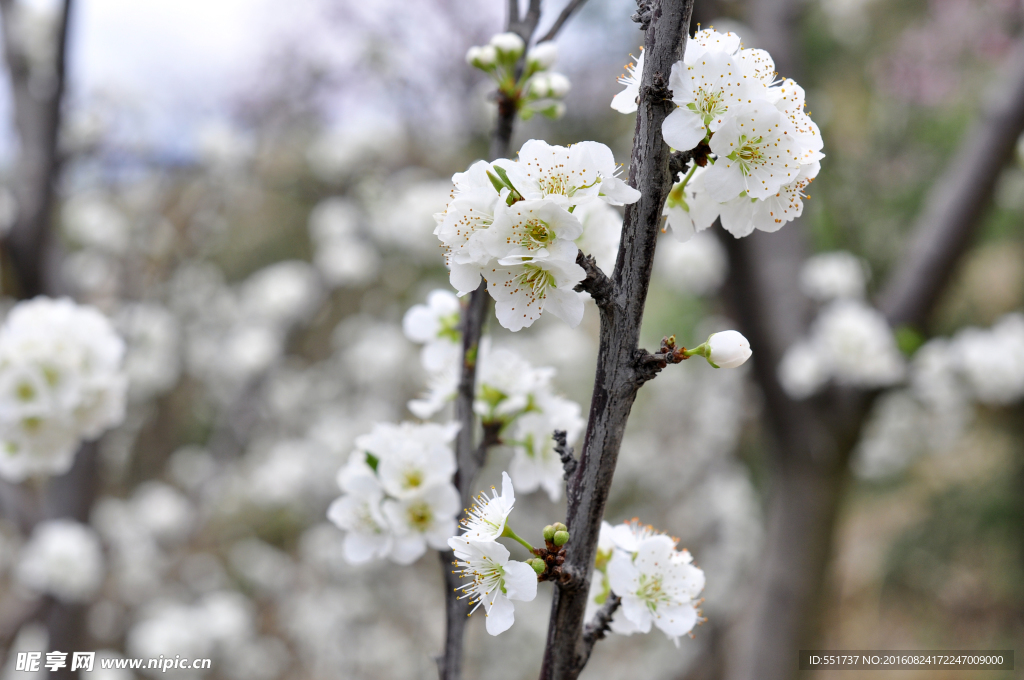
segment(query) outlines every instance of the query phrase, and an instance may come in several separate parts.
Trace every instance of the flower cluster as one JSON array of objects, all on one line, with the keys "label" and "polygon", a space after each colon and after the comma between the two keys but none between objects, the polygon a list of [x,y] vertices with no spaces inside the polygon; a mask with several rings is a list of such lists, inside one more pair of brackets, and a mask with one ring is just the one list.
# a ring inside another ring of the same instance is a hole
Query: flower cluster
[{"label": "flower cluster", "polygon": [[989,329],[967,328],[959,332],[953,339],[951,349],[955,357],[951,363],[962,377],[974,399],[985,404],[1004,405],[1016,402],[1024,398],[1024,315],[1016,312],[1005,316]]},{"label": "flower cluster", "polygon": [[496,540],[504,536],[517,538],[508,526],[507,521],[515,502],[514,489],[508,474],[503,472],[501,494],[492,488],[492,495],[480,494],[472,508],[467,511],[468,517],[462,521],[463,529],[461,534],[447,540],[456,557],[456,572],[469,581],[460,586],[463,594],[459,598],[469,598],[473,607],[471,613],[483,604],[486,614],[486,629],[489,634],[497,635],[507,630],[514,624],[514,607],[512,600],[531,601],[536,597],[538,580],[535,568],[526,562],[511,560],[509,550]]},{"label": "flower cluster", "polygon": [[76,450],[82,440],[92,440],[124,419],[127,383],[122,367],[125,345],[107,318],[94,308],[78,305],[70,300],[40,297],[14,306],[0,330],[0,475],[10,481],[20,481],[29,476],[61,474],[71,467]]},{"label": "flower cluster", "polygon": [[689,633],[701,620],[698,597],[705,584],[704,572],[692,563],[692,557],[687,550],[676,550],[678,541],[635,519],[612,528],[607,522],[602,522],[594,573],[588,597],[587,620],[613,593],[621,598],[622,616],[614,618],[610,625],[611,632],[626,635],[650,632],[652,623],[678,645],[679,637]]},{"label": "flower cluster", "polygon": [[866,388],[885,387],[901,381],[906,374],[906,366],[895,337],[885,318],[879,311],[862,301],[854,299],[839,299],[825,306],[813,323],[808,336],[790,347],[779,364],[779,379],[786,393],[794,399],[803,399],[816,393],[832,379],[840,384]]},{"label": "flower cluster", "polygon": [[[805,100],[804,90],[791,79],[776,80],[774,63],[767,51],[742,48],[739,36],[705,28],[688,41],[683,60],[673,65],[669,83],[677,108],[666,118],[662,130],[665,141],[677,150],[697,150],[688,171],[672,189],[664,210],[673,234],[685,241],[720,218],[723,227],[737,238],[749,235],[755,229],[772,232],[801,214],[807,186],[819,172],[823,146],[819,130],[804,110]],[[619,111],[632,112],[642,70],[642,59],[631,73],[620,80],[627,87],[611,104]]]},{"label": "flower cluster", "polygon": [[561,117],[566,110],[562,100],[571,88],[570,80],[564,75],[550,70],[558,56],[557,46],[552,42],[544,42],[536,45],[527,52],[525,65],[517,75],[517,67],[527,45],[517,33],[507,32],[493,36],[487,45],[470,47],[466,55],[466,61],[471,65],[482,70],[493,78],[502,93],[515,103],[519,116],[526,120],[538,112],[552,119]]},{"label": "flower cluster", "polygon": [[[548,367],[535,367],[515,351],[505,348],[493,348],[488,338],[483,338],[477,353],[478,372],[474,410],[486,427],[494,428],[501,442],[514,448],[514,453],[510,468],[511,476],[521,491],[531,492],[543,487],[554,502],[560,499],[563,485],[563,466],[551,435],[556,430],[566,431],[569,444],[578,439],[584,425],[579,404],[557,394],[552,384],[556,369]],[[429,390],[423,397],[409,402],[409,410],[418,417],[428,418],[438,413],[455,397],[461,366],[460,304],[451,292],[437,290],[428,295],[427,304],[412,306],[403,320],[403,329],[410,340],[423,344],[421,359],[429,377]]]},{"label": "flower cluster", "polygon": [[436,232],[444,247],[452,285],[463,295],[478,288],[482,275],[495,302],[497,317],[502,326],[514,332],[529,326],[547,310],[575,327],[583,318],[583,300],[573,289],[586,275],[576,261],[579,250],[576,241],[584,236],[584,226],[574,213],[577,206],[599,201],[616,206],[637,201],[641,194],[617,177],[619,169],[608,146],[594,142],[582,142],[568,147],[554,146],[532,139],[523,145],[516,160],[480,161],[453,177],[454,189],[446,210],[436,216]]},{"label": "flower cluster", "polygon": [[455,457],[450,445],[458,430],[457,424],[450,425],[403,423],[399,425],[383,423],[376,425],[370,433],[356,438],[356,449],[338,475],[337,482],[344,494],[334,501],[328,511],[328,518],[347,533],[344,543],[344,556],[350,563],[360,563],[379,557],[387,557],[399,564],[412,564],[430,547],[444,550],[448,537],[453,535],[460,502],[458,492],[450,481],[456,469]]}]

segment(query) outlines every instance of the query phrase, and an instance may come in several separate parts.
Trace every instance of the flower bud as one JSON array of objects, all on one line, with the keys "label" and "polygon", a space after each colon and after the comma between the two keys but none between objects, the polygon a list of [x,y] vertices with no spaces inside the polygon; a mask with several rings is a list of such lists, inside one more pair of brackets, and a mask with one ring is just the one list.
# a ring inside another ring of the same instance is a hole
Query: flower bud
[{"label": "flower bud", "polygon": [[731,330],[712,334],[707,341],[707,352],[705,356],[711,365],[717,368],[735,368],[746,362],[752,354],[749,342],[743,335],[734,330]]},{"label": "flower bud", "polygon": [[566,107],[564,103],[560,101],[558,101],[545,108],[540,110],[541,114],[551,119],[556,120],[565,115]]},{"label": "flower bud", "polygon": [[543,574],[546,570],[546,564],[543,559],[538,558],[534,558],[526,561],[531,566],[538,575]]},{"label": "flower bud", "polygon": [[546,542],[552,541],[556,530],[553,525],[546,525],[543,530],[543,537]]},{"label": "flower bud", "polygon": [[494,35],[490,41],[490,45],[497,49],[499,55],[511,58],[518,58],[522,53],[525,48],[525,44],[522,38],[515,33],[509,32]]},{"label": "flower bud", "polygon": [[564,530],[560,530],[555,532],[552,542],[557,546],[562,546],[569,541],[570,536],[568,532]]},{"label": "flower bud", "polygon": [[528,65],[537,70],[547,69],[557,60],[558,54],[557,46],[551,41],[547,41],[536,45],[528,52],[527,57]]},{"label": "flower bud", "polygon": [[475,46],[469,48],[466,55],[466,59],[467,63],[479,69],[487,71],[494,67],[497,60],[497,50],[491,45]]},{"label": "flower bud", "polygon": [[568,77],[560,73],[553,72],[547,75],[548,96],[557,98],[561,98],[565,96],[571,88],[571,84]]},{"label": "flower bud", "polygon": [[553,525],[553,527],[556,532],[559,531],[568,531],[568,529],[566,525],[560,522],[558,522]]},{"label": "flower bud", "polygon": [[548,74],[538,74],[529,79],[528,86],[530,93],[538,98],[546,98],[550,96],[549,92],[551,88]]}]

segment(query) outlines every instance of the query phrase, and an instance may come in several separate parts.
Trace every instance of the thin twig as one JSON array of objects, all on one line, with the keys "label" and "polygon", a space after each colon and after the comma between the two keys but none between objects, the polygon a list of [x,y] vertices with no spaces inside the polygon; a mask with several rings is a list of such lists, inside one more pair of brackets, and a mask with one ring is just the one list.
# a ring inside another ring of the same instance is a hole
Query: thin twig
[{"label": "thin twig", "polygon": [[583,638],[586,659],[588,659],[596,642],[604,638],[610,630],[610,625],[615,614],[621,604],[621,598],[614,593],[609,593],[604,605],[598,610],[587,624],[584,631]]},{"label": "thin twig", "polygon": [[571,16],[576,11],[584,4],[586,0],[571,0],[565,7],[559,15],[552,26],[546,34],[537,41],[539,43],[550,41],[554,39]]}]

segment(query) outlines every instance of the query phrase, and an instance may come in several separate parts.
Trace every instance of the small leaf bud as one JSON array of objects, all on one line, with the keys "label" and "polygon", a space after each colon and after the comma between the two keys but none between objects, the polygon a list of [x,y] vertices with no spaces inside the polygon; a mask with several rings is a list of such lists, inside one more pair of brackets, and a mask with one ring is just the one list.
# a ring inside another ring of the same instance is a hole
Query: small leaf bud
[{"label": "small leaf bud", "polygon": [[562,546],[569,541],[570,536],[567,531],[562,530],[555,532],[553,539],[553,543],[557,546]]},{"label": "small leaf bud", "polygon": [[552,541],[556,531],[555,527],[551,525],[546,525],[543,530],[543,537],[546,542]]}]

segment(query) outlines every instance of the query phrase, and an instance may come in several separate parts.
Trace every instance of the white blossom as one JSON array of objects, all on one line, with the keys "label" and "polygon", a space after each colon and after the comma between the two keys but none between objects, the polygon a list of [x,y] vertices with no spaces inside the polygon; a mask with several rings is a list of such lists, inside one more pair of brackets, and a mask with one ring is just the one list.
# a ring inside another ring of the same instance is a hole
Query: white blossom
[{"label": "white blossom", "polygon": [[0,443],[4,455],[0,455],[0,475],[11,481],[19,481],[30,475],[62,473],[69,470],[79,441],[93,439],[124,419],[127,381],[121,366],[125,350],[124,342],[116,335],[110,322],[95,308],[78,305],[68,299],[56,300],[41,297],[15,305],[0,329]]},{"label": "white blossom", "polygon": [[640,632],[649,632],[652,623],[678,644],[679,637],[690,632],[701,619],[697,607],[699,594],[705,585],[704,573],[692,564],[692,558],[687,551],[676,552],[674,539],[656,534],[637,543],[635,556],[624,551],[615,553],[607,567],[611,589],[622,598],[621,611],[623,616],[638,627]]},{"label": "white blossom", "polygon": [[749,198],[765,199],[779,192],[780,188],[796,180],[800,171],[800,148],[793,137],[790,120],[765,100],[756,100],[752,103],[736,106],[714,134],[710,142],[711,150],[719,157],[704,175],[705,186],[712,199],[721,202],[728,201],[745,192]]},{"label": "white blossom", "polygon": [[694,235],[710,227],[719,216],[721,209],[721,204],[711,198],[704,184],[704,175],[707,168],[696,167],[684,184],[685,176],[681,175],[680,180],[669,193],[663,213],[674,237],[681,242],[689,241]]},{"label": "white blossom", "polygon": [[610,538],[615,547],[632,555],[636,553],[640,544],[652,536],[664,535],[651,525],[641,523],[637,517],[626,522],[616,525],[611,528]]},{"label": "white blossom", "polygon": [[502,490],[500,495],[493,486],[491,496],[481,492],[474,500],[474,504],[466,511],[468,516],[460,522],[463,531],[461,538],[476,541],[493,541],[502,535],[506,526],[507,519],[514,506],[515,498],[512,482],[507,472],[502,472]]},{"label": "white blossom", "polygon": [[490,344],[481,342],[479,354],[478,387],[474,408],[475,412],[486,420],[508,419],[535,405],[540,394],[548,389],[556,370],[550,367],[535,367],[515,351],[505,348],[491,349]]},{"label": "white blossom", "polygon": [[564,196],[568,201],[568,206],[573,206],[588,199],[599,198],[613,205],[631,204],[639,200],[640,192],[627,185],[618,175],[620,168],[615,164],[612,152],[606,145],[590,141],[580,142],[567,147],[548,144],[541,140],[529,140],[521,147],[516,163],[495,161],[495,165],[503,168],[507,173],[511,183],[524,199],[541,199],[547,196]]},{"label": "white blossom", "polygon": [[497,542],[468,539],[463,536],[450,538],[448,543],[457,558],[457,572],[461,578],[472,580],[459,588],[464,592],[459,598],[470,598],[470,604],[474,605],[471,613],[482,604],[486,613],[486,629],[490,635],[495,636],[509,629],[514,624],[514,606],[510,600],[533,601],[537,592],[537,576],[532,567],[523,562],[511,560],[509,550]]},{"label": "white blossom", "polygon": [[563,464],[559,455],[555,450],[554,430],[567,431],[566,441],[570,446],[579,436],[585,424],[580,415],[581,411],[579,404],[557,396],[551,395],[546,397],[539,411],[526,413],[516,419],[514,433],[510,438],[513,443],[514,453],[510,466],[510,475],[521,492],[529,493],[543,487],[553,502],[557,502],[561,497],[563,484]]},{"label": "white blossom", "polygon": [[423,345],[421,352],[421,361],[426,371],[437,372],[445,369],[461,354],[461,334],[459,326],[460,322],[461,306],[456,296],[448,291],[436,290],[428,294],[426,305],[415,305],[408,310],[403,319],[403,331],[409,340]]},{"label": "white blossom", "polygon": [[820,164],[816,162],[800,166],[795,180],[780,187],[778,191],[762,199],[756,199],[742,195],[718,205],[722,226],[735,237],[740,238],[749,235],[755,229],[770,233],[777,231],[783,226],[802,214],[803,201],[807,196],[804,191],[820,170]]},{"label": "white blossom", "polygon": [[622,226],[622,217],[616,209],[602,201],[592,201],[577,205],[572,214],[578,219],[583,228],[583,232],[575,241],[579,250],[585,254],[593,256],[601,269],[609,274],[614,266],[618,251]]},{"label": "white blossom", "polygon": [[92,529],[73,520],[59,519],[45,521],[36,526],[30,539],[23,549],[15,571],[16,580],[21,585],[37,593],[52,595],[66,602],[87,602],[98,590],[104,578],[103,556],[98,537]]},{"label": "white blossom", "polygon": [[683,61],[687,64],[695,64],[706,52],[715,52],[730,55],[734,55],[741,49],[741,40],[739,36],[731,31],[724,33],[719,32],[712,28],[696,31],[693,36],[687,40]]},{"label": "white blossom", "polygon": [[745,78],[740,60],[733,55],[720,51],[706,51],[691,63],[679,62],[673,65],[668,85],[673,92],[673,102],[678,106],[664,121],[662,131],[666,142],[674,148],[681,150],[693,149],[710,133],[715,133],[731,118],[728,114],[755,98],[764,96],[750,79]]},{"label": "white blossom", "polygon": [[383,512],[393,533],[393,541],[390,553],[391,559],[400,564],[410,564],[421,556],[428,546],[435,549],[445,550],[448,538],[455,534],[456,522],[455,517],[459,511],[460,500],[458,492],[453,485],[447,482],[440,482],[429,486],[425,485],[414,494],[404,494],[401,498],[383,501]]},{"label": "white blossom", "polygon": [[582,320],[584,309],[583,300],[573,289],[585,276],[584,270],[577,263],[553,259],[508,266],[495,265],[486,274],[489,292],[495,301],[495,313],[502,326],[512,331],[517,331],[532,325],[545,310],[562,319],[572,327],[576,327]]},{"label": "white blossom", "polygon": [[640,54],[635,63],[630,63],[624,66],[625,72],[618,78],[618,82],[625,88],[613,97],[610,107],[623,114],[635,113],[638,108],[637,98],[638,99],[644,64],[644,52],[641,46]]},{"label": "white blossom", "polygon": [[364,454],[353,454],[349,462],[338,474],[338,483],[344,494],[333,502],[327,512],[328,519],[341,529],[347,531],[343,545],[344,557],[349,563],[356,564],[387,555],[391,549],[392,536],[381,508],[384,495],[373,471],[367,463]]},{"label": "white blossom", "polygon": [[806,260],[800,272],[800,287],[802,292],[812,299],[823,302],[841,298],[854,298],[859,299],[864,297],[867,280],[867,266],[865,262],[846,250],[816,254]]}]

